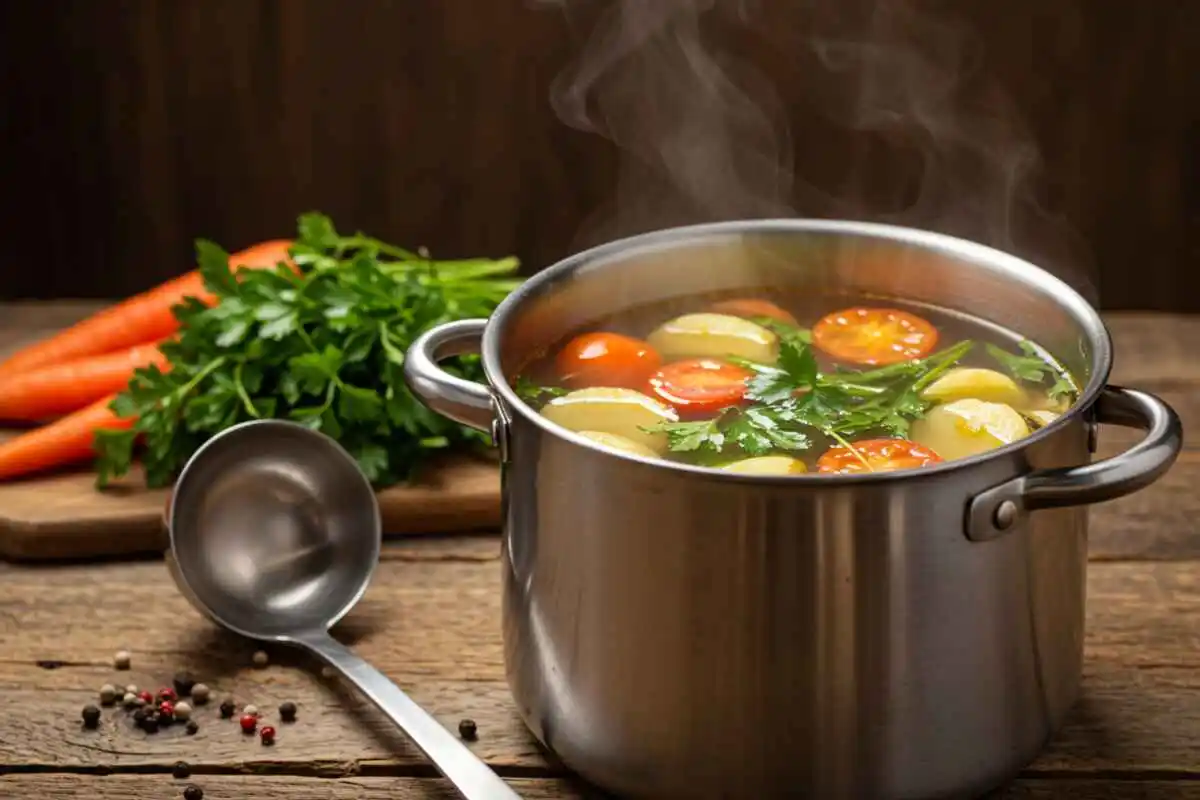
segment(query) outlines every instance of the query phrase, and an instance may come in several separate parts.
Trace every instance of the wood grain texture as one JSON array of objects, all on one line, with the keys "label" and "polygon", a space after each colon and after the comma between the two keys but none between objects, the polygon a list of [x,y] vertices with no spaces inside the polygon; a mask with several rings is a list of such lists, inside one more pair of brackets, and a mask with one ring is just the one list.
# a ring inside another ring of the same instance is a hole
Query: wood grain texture
[{"label": "wood grain texture", "polygon": [[[322,775],[431,775],[421,756],[372,708],[288,650],[272,651],[273,665],[259,671],[249,666],[252,645],[219,633],[183,603],[159,562],[126,565],[0,569],[0,684],[7,710],[0,718],[0,764],[45,771],[145,771],[183,760],[206,772]],[[1116,776],[1126,779],[1166,779],[1183,773],[1200,776],[1200,650],[1200,574],[1191,563],[1105,563],[1091,567],[1083,697],[1063,730],[1025,777],[1047,779]],[[471,748],[513,776],[553,772],[516,715],[504,679],[500,623],[499,563],[495,540],[478,538],[445,540],[430,554],[428,544],[413,540],[390,546],[371,590],[337,633],[452,729],[463,716],[477,721],[480,736]],[[120,711],[108,711],[99,731],[80,730],[77,711],[107,681],[158,687],[184,667],[214,687],[215,700],[228,696],[262,707],[273,721],[277,703],[290,699],[301,707],[297,723],[280,727],[278,746],[268,751],[238,731],[234,722],[217,720],[216,702],[200,710],[201,733],[191,738],[176,728],[152,736],[133,730]],[[108,661],[118,648],[132,650],[132,670],[115,674]]]},{"label": "wood grain texture", "polygon": [[[48,800],[129,800],[133,798],[166,798],[177,794],[189,783],[203,788],[206,800],[409,800],[454,800],[460,796],[444,780],[425,778],[385,778],[361,776],[335,779],[286,776],[236,776],[200,774],[185,780],[174,780],[168,775],[114,775],[82,779],[76,775],[39,774],[35,775],[0,775],[0,797],[39,797]],[[985,800],[1157,800],[1195,800],[1200,797],[1200,784],[1146,780],[1114,782],[1098,780],[1054,781],[1025,779],[990,795]],[[565,800],[591,800],[605,795],[569,779],[508,778],[510,785],[524,798],[531,800],[558,798]]]},{"label": "wood grain texture", "polygon": [[[193,237],[204,235],[233,248],[290,231],[296,212],[320,207],[351,226],[452,255],[519,255],[535,270],[568,253],[588,218],[613,194],[616,156],[608,141],[559,122],[548,98],[552,81],[579,49],[554,3],[417,3],[395,0],[348,4],[332,0],[131,0],[120,2],[3,3],[0,22],[0,91],[6,96],[0,177],[22,211],[0,218],[9,263],[22,266],[2,273],[0,296],[57,296],[67,287],[90,296],[124,296],[178,271],[190,261]],[[927,164],[937,169],[937,148],[964,134],[982,151],[995,141],[964,104],[939,105],[941,88],[957,82],[967,98],[1009,97],[1008,123],[1028,130],[1041,164],[1022,160],[1007,176],[1028,178],[1031,199],[1089,243],[1104,301],[1109,307],[1198,310],[1200,71],[1191,36],[1200,24],[1200,4],[1178,0],[1127,5],[1076,0],[957,3],[929,0],[905,3],[926,15],[913,27],[927,35],[903,62],[878,60],[889,77],[919,76],[899,114],[925,123],[891,137],[847,123],[847,114],[869,112],[871,92],[858,74],[835,74],[819,56],[819,44],[863,41],[865,29],[835,30],[830,10],[868,5],[867,3],[761,3],[754,31],[717,30],[713,46],[745,58],[773,88],[789,121],[798,188],[793,205],[804,215],[868,216],[915,191],[911,150],[931,150]],[[964,189],[916,220],[949,223],[979,188],[955,173]],[[941,56],[965,54],[967,63],[929,76]],[[1028,150],[994,147],[994,160]],[[846,110],[831,97],[863,105]]]}]

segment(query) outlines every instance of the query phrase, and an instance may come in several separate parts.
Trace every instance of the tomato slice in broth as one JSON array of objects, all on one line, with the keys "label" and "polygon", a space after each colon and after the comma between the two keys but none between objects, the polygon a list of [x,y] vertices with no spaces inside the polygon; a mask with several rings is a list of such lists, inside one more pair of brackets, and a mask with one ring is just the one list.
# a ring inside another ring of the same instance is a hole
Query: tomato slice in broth
[{"label": "tomato slice in broth", "polygon": [[942,458],[928,448],[906,439],[874,439],[851,443],[851,447],[840,445],[832,447],[818,458],[817,469],[819,473],[832,474],[851,474],[873,472],[884,472],[923,467],[942,462]]},{"label": "tomato slice in broth", "polygon": [[680,361],[665,365],[648,380],[652,394],[688,416],[702,416],[715,413],[741,402],[747,389],[746,382],[753,375],[750,371],[716,359],[700,358]]},{"label": "tomato slice in broth", "polygon": [[875,366],[886,365],[921,358],[929,354],[938,342],[938,331],[930,322],[916,315],[899,309],[856,307],[825,315],[812,329],[812,341],[819,349],[838,361]]}]

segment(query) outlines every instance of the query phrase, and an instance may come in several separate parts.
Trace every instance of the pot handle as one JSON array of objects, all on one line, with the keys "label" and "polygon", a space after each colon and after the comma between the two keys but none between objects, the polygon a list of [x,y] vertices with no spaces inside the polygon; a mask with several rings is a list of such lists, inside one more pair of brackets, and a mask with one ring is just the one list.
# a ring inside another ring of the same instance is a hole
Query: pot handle
[{"label": "pot handle", "polygon": [[1182,447],[1182,424],[1176,412],[1158,397],[1141,391],[1110,385],[1102,390],[1092,409],[1095,423],[1118,425],[1146,430],[1146,437],[1122,454],[1083,466],[1038,470],[1011,480],[980,493],[970,501],[967,514],[966,536],[974,541],[987,541],[1001,536],[1028,512],[1034,510],[1096,503],[1124,496],[1151,484],[1170,468]]},{"label": "pot handle", "polygon": [[417,338],[406,352],[404,367],[405,382],[416,397],[430,409],[457,422],[490,434],[494,418],[493,396],[488,387],[450,374],[438,365],[439,361],[455,355],[479,352],[481,339],[487,323],[487,319],[467,319],[447,323],[434,327]]}]

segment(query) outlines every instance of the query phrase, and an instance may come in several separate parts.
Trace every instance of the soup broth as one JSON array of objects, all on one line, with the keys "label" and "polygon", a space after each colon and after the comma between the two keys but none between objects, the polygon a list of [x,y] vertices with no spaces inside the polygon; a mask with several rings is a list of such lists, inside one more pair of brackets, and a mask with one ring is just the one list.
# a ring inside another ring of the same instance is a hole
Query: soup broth
[{"label": "soup broth", "polygon": [[941,310],[879,298],[836,295],[797,298],[765,293],[728,298],[694,298],[628,310],[577,332],[528,364],[515,383],[519,396],[551,422],[586,437],[601,447],[638,455],[761,475],[865,473],[914,469],[981,453],[1021,439],[1064,413],[1079,396],[1076,380],[1040,346],[992,325]]}]

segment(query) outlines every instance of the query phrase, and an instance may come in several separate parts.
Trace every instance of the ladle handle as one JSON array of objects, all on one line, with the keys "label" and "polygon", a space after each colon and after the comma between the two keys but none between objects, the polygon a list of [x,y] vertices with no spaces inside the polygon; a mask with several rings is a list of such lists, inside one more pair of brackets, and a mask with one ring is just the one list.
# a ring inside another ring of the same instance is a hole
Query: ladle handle
[{"label": "ladle handle", "polygon": [[520,797],[481,760],[383,674],[324,632],[295,638],[296,642],[321,657],[350,681],[404,732],[467,800],[512,800]]}]

